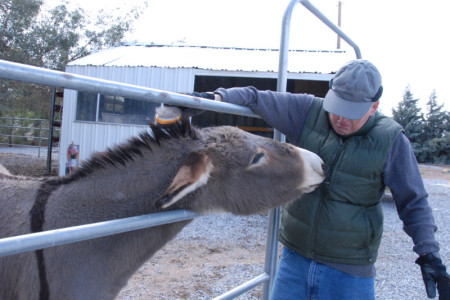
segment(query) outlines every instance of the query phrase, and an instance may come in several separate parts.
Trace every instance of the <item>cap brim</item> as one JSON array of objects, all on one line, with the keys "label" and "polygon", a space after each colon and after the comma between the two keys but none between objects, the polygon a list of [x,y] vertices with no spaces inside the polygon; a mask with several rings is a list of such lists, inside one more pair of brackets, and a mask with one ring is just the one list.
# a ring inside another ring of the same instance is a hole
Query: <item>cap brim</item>
[{"label": "cap brim", "polygon": [[326,111],[331,113],[342,117],[348,119],[356,120],[361,118],[368,112],[370,108],[373,104],[372,102],[359,102],[349,101],[344,99],[340,97],[331,89],[330,89],[324,98],[324,102],[323,107]]}]

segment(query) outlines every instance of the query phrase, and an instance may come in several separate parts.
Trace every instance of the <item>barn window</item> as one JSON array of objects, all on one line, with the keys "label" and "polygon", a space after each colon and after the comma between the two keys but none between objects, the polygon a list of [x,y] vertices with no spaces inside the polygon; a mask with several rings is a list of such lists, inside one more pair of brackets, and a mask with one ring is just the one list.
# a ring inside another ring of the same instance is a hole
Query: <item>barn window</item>
[{"label": "barn window", "polygon": [[85,92],[78,92],[77,99],[77,103],[76,120],[85,121],[96,121],[97,96],[97,94]]},{"label": "barn window", "polygon": [[105,95],[83,92],[78,92],[77,103],[77,120],[84,121],[105,122],[110,123],[133,124],[140,124],[144,125],[148,124],[148,120],[153,120],[155,107],[160,104],[146,102],[117,96]]}]

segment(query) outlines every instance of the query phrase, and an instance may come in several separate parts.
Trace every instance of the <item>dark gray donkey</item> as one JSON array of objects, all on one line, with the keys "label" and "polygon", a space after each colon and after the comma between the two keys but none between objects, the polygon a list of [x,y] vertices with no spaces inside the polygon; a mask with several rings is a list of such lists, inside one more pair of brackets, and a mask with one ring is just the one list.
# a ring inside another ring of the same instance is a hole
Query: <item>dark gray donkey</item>
[{"label": "dark gray donkey", "polygon": [[[146,131],[122,144],[104,152],[95,154],[73,173],[63,177],[36,179],[10,175],[5,169],[0,174],[0,238],[67,227],[176,209],[186,209],[201,213],[222,212],[244,215],[265,211],[298,198],[304,193],[312,191],[323,179],[322,161],[317,155],[291,145],[256,136],[233,127],[215,127],[199,129],[193,127],[184,119],[169,129],[162,129],[156,125],[151,124],[152,134]],[[170,224],[0,258],[0,299],[65,299],[114,299],[136,270],[159,249],[176,235],[190,220]]]}]

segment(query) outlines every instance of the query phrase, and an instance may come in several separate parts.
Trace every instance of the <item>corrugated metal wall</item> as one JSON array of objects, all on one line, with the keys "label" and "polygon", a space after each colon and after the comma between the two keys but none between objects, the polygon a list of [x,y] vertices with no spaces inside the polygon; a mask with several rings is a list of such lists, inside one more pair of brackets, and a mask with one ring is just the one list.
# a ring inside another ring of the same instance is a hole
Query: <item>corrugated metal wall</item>
[{"label": "corrugated metal wall", "polygon": [[[130,137],[137,134],[143,130],[146,130],[147,126],[139,125],[113,124],[75,121],[76,107],[77,91],[69,90],[65,90],[64,95],[63,119],[61,134],[60,145],[59,174],[64,175],[67,161],[66,150],[72,142],[80,146],[80,160],[88,159],[95,151],[103,151],[107,148],[124,141]],[[178,92],[192,92],[195,78],[194,69],[177,69],[161,68],[139,67],[109,67],[87,66],[68,66],[66,72],[82,75],[158,89],[167,91]]]}]

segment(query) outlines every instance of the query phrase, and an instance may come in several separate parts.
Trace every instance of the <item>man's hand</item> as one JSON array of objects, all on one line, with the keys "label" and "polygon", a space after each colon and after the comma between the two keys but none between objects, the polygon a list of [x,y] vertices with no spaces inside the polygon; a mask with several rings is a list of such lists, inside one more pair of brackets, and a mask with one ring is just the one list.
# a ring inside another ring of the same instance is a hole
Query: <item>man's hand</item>
[{"label": "man's hand", "polygon": [[196,97],[204,98],[212,100],[215,100],[215,94],[210,92],[194,92],[186,94],[189,95]]},{"label": "man's hand", "polygon": [[428,253],[419,257],[415,262],[420,266],[427,294],[429,298],[436,298],[436,285],[439,295],[439,300],[450,300],[450,275],[446,272],[446,268],[443,264],[441,258],[437,252],[431,252],[433,253]]}]

